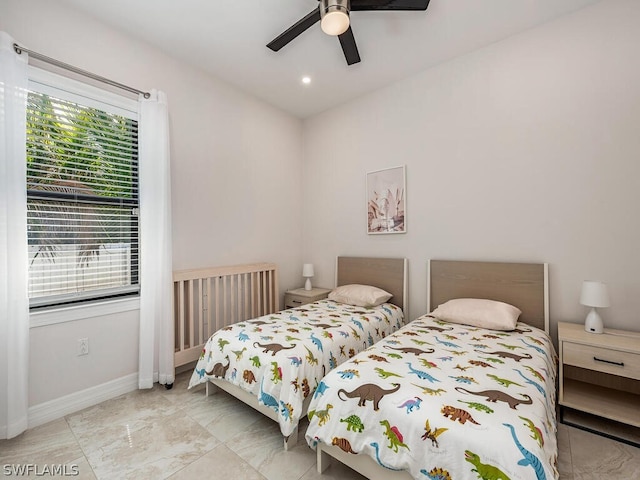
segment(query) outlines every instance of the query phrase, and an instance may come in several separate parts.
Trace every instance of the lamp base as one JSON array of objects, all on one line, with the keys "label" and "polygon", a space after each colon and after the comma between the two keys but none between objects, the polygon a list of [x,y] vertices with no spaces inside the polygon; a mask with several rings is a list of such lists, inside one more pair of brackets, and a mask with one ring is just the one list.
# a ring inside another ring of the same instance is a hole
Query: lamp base
[{"label": "lamp base", "polygon": [[307,277],[305,283],[304,289],[307,291],[311,290],[312,288],[311,281],[309,277]]},{"label": "lamp base", "polygon": [[586,318],[585,323],[585,331],[590,333],[601,334],[604,332],[604,327],[603,322],[595,307],[592,307]]}]

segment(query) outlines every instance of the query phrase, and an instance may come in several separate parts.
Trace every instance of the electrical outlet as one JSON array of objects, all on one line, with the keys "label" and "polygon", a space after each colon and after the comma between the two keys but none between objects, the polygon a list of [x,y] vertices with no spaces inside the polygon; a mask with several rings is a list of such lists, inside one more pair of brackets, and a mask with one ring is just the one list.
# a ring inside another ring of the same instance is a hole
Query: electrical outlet
[{"label": "electrical outlet", "polygon": [[89,352],[89,343],[88,338],[79,338],[77,342],[77,354],[78,356],[87,355]]}]

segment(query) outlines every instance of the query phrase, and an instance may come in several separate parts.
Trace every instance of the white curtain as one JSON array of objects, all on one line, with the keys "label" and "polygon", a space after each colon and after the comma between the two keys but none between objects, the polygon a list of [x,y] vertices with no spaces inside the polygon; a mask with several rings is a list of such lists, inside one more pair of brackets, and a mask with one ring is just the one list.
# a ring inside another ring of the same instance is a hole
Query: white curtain
[{"label": "white curtain", "polygon": [[163,92],[152,91],[149,100],[140,96],[139,123],[139,188],[140,212],[140,288],[139,388],[151,388],[155,380],[162,384],[172,384],[174,380],[174,343],[171,215],[169,134],[168,111],[166,96]]},{"label": "white curtain", "polygon": [[26,54],[17,55],[13,49],[13,39],[4,32],[0,32],[0,438],[11,438],[26,430],[28,423],[29,319],[28,287],[27,212],[26,182],[26,104],[28,83]]}]

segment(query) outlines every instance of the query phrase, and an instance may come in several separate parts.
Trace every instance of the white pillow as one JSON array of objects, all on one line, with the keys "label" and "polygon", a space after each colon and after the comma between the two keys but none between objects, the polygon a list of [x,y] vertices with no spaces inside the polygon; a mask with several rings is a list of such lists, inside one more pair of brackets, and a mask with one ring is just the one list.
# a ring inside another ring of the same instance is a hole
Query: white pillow
[{"label": "white pillow", "polygon": [[459,298],[450,300],[438,306],[430,315],[440,320],[495,330],[507,331],[515,329],[518,318],[522,312],[515,306],[502,302],[484,299],[466,298]]},{"label": "white pillow", "polygon": [[328,299],[338,302],[363,307],[370,308],[381,304],[389,300],[393,295],[379,288],[373,286],[356,284],[350,284],[337,287],[330,292]]}]

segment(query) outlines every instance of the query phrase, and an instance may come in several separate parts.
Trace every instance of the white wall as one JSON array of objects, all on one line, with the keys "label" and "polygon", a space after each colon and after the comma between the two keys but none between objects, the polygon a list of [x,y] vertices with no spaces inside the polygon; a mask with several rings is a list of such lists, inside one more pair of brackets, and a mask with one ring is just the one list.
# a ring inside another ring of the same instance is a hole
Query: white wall
[{"label": "white wall", "polygon": [[[58,3],[44,0],[1,0],[0,27],[29,48],[142,89],[158,88],[168,93],[172,127],[172,172],[175,269],[266,260],[279,263],[281,289],[300,284],[300,263],[313,262],[316,268],[315,286],[332,286],[336,254],[406,256],[410,262],[410,317],[426,312],[426,261],[430,258],[447,258],[550,262],[552,320],[582,321],[587,312],[577,301],[583,278],[601,279],[610,285],[613,306],[602,312],[607,326],[640,330],[636,315],[640,307],[637,247],[640,239],[637,206],[640,200],[640,135],[640,69],[636,51],[640,41],[640,2],[633,0],[607,0],[572,15],[452,61],[333,110],[302,122],[160,52]],[[134,373],[137,369],[138,313],[125,313],[31,329],[30,405],[40,405]],[[408,167],[408,234],[366,236],[365,172],[403,164]],[[90,337],[91,353],[86,357],[76,357],[76,339]]]},{"label": "white wall", "polygon": [[[316,284],[332,285],[335,254],[407,256],[410,270],[410,316],[426,313],[426,263],[429,258],[549,262],[552,328],[558,320],[582,322],[588,310],[578,303],[582,279],[600,279],[609,285],[613,307],[601,311],[606,326],[640,330],[640,254],[640,217],[637,212],[640,201],[640,63],[638,59],[640,4],[637,0],[615,0],[603,2],[429,70],[387,88],[304,121],[304,175],[307,191],[304,212],[304,255],[317,266]],[[405,164],[407,169],[407,234],[397,235],[366,235],[365,172]]]},{"label": "white wall", "polygon": [[[171,126],[174,269],[268,261],[278,263],[281,290],[300,284],[301,254],[301,121],[251,97],[229,85],[167,56],[160,51],[108,27],[58,2],[43,0],[3,0],[0,4],[0,30],[6,31],[25,47],[142,90],[156,88],[166,92],[169,101]],[[30,405],[38,405],[137,372],[138,312],[118,314],[35,328],[31,332]],[[77,338],[90,338],[91,351],[87,357],[76,357]]]}]

